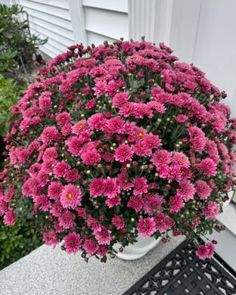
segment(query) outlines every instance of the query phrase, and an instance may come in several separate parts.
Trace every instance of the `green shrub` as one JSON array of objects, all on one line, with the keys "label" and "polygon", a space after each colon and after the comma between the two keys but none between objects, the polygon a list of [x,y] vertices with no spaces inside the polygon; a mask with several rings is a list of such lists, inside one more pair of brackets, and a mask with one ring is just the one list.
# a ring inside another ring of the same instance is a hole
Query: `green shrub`
[{"label": "green shrub", "polygon": [[[11,227],[7,227],[4,225],[2,220],[0,220],[0,269],[1,269],[14,262],[29,253],[34,249],[38,247],[41,243],[41,236],[38,235],[35,224],[33,220],[33,216],[29,214],[29,206],[32,206],[31,201],[27,199],[24,203],[20,204],[20,212],[17,224]],[[4,149],[4,145],[3,138],[9,129],[10,122],[12,118],[10,109],[18,100],[26,86],[27,85],[19,85],[11,79],[6,79],[0,74],[0,172],[3,167],[4,156],[3,155]]]},{"label": "green shrub", "polygon": [[30,34],[29,28],[27,20],[22,20],[22,16],[24,12],[22,7],[18,5],[7,6],[0,3],[0,73],[8,76],[14,74],[16,68],[21,62],[19,58],[20,56],[26,65],[31,66],[33,60],[33,56],[38,48],[38,46],[46,43],[47,39],[40,39],[39,37]]},{"label": "green shrub", "polygon": [[3,223],[3,221],[0,221],[0,270],[24,256],[28,254],[33,250],[42,244],[41,240],[41,236],[39,234],[36,229],[36,225],[33,221],[33,217],[25,214],[25,212],[29,212],[29,206],[32,206],[29,199],[23,204],[22,204],[20,217],[15,225],[10,227],[6,227]]},{"label": "green shrub", "polygon": [[4,137],[4,135],[8,132],[10,120],[11,120],[11,107],[17,102],[26,86],[27,85],[19,85],[11,79],[5,79],[1,74],[0,77],[0,136]]}]

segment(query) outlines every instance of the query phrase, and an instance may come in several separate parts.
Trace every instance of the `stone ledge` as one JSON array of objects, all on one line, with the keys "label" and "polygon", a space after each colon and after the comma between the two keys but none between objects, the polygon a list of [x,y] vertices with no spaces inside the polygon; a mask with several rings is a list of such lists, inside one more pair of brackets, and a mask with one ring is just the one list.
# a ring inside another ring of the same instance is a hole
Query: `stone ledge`
[{"label": "stone ledge", "polygon": [[178,237],[165,244],[160,243],[157,247],[148,253],[144,258],[134,261],[125,261],[118,259],[108,259],[106,264],[101,263],[96,259],[90,259],[89,263],[85,263],[83,259],[78,255],[68,255],[58,247],[55,250],[43,245],[15,263],[0,271],[0,283],[1,289],[0,294],[9,295],[102,295],[121,295],[125,291],[174,249],[179,243],[183,241],[183,237]]}]

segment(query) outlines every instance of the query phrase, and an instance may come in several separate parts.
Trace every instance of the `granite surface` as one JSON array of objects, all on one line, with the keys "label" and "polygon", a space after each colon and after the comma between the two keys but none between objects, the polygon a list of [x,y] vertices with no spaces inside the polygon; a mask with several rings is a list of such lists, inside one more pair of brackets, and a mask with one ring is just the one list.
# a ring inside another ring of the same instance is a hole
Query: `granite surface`
[{"label": "granite surface", "polygon": [[144,257],[135,261],[123,261],[118,258],[112,259],[109,258],[106,264],[100,262],[94,258],[87,263],[78,255],[68,255],[58,247],[55,250],[45,245],[40,247],[15,263],[0,271],[0,294],[3,295],[120,295],[124,292],[175,248],[184,238],[178,237],[165,244],[160,243],[156,248],[151,251]]}]

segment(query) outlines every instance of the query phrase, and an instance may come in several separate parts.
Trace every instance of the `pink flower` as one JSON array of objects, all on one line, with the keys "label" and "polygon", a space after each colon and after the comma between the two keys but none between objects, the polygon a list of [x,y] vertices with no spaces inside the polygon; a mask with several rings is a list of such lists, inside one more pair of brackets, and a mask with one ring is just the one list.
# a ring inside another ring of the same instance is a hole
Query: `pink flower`
[{"label": "pink flower", "polygon": [[84,164],[94,166],[100,162],[101,160],[101,156],[97,151],[96,149],[90,149],[92,150],[88,150],[83,152],[82,151],[81,158]]},{"label": "pink flower", "polygon": [[147,183],[147,179],[143,177],[139,177],[141,178],[135,178],[133,181],[134,186],[134,190],[133,191],[134,195],[140,195],[146,193],[147,193],[147,189],[148,187]]},{"label": "pink flower", "polygon": [[57,149],[54,147],[50,147],[46,149],[43,154],[43,157],[42,157],[44,161],[47,161],[53,159],[57,159],[58,155]]},{"label": "pink flower", "polygon": [[188,158],[184,153],[180,152],[173,152],[172,156],[172,160],[173,164],[178,165],[185,168],[189,168],[190,167],[190,163]]},{"label": "pink flower", "polygon": [[167,165],[168,164],[170,163],[171,159],[171,155],[167,150],[161,149],[163,150],[159,150],[154,153],[151,160],[154,165],[157,166],[163,164]]},{"label": "pink flower", "polygon": [[43,131],[40,137],[43,143],[48,144],[49,144],[54,141],[57,141],[59,137],[59,134],[57,129],[55,128],[57,127],[52,126],[50,127],[46,127]]},{"label": "pink flower", "polygon": [[175,119],[177,123],[183,123],[188,120],[188,117],[185,115],[179,114]]},{"label": "pink flower", "polygon": [[129,98],[129,93],[127,92],[122,92],[115,94],[112,101],[114,106],[114,107],[119,108],[121,107],[128,102]]},{"label": "pink flower", "polygon": [[62,127],[71,122],[71,117],[69,113],[67,112],[63,112],[58,114],[57,113],[56,118],[57,124]]},{"label": "pink flower", "polygon": [[132,190],[130,189],[134,186],[133,185],[129,180],[129,177],[127,173],[126,172],[122,172],[122,173],[118,175],[117,180],[119,186],[121,190]]},{"label": "pink flower", "polygon": [[113,179],[109,178],[105,180],[104,185],[104,195],[108,197],[109,198],[110,198],[114,197],[118,195],[120,191],[119,187],[117,183],[117,179]]},{"label": "pink flower", "polygon": [[104,114],[100,113],[98,113],[93,115],[89,118],[88,123],[90,128],[92,129],[99,130],[103,130],[106,126],[107,122],[104,116]]},{"label": "pink flower", "polygon": [[110,234],[106,228],[104,227],[102,227],[102,228],[94,232],[95,237],[99,244],[101,245],[105,245],[109,244],[112,238]]},{"label": "pink flower", "polygon": [[91,255],[95,254],[98,249],[98,245],[94,239],[92,238],[88,239],[87,238],[83,244],[83,249],[85,250],[87,254]]},{"label": "pink flower", "polygon": [[214,219],[220,212],[220,205],[217,203],[213,201],[209,201],[209,202],[205,208],[203,209],[203,213],[206,217],[210,219]]},{"label": "pink flower", "polygon": [[145,212],[145,213],[153,215],[151,214],[153,214],[157,213],[160,209],[163,202],[163,198],[159,195],[157,194],[153,194],[149,193],[145,195],[144,196],[143,208]]},{"label": "pink flower", "polygon": [[152,151],[145,142],[146,141],[141,140],[136,143],[135,144],[133,148],[134,153],[139,156],[142,157],[146,156],[150,156],[152,153]]},{"label": "pink flower", "polygon": [[169,202],[170,208],[170,212],[173,213],[178,212],[184,207],[184,203],[183,200],[180,195],[176,195],[171,197],[170,198]]},{"label": "pink flower", "polygon": [[156,226],[156,230],[157,230],[161,233],[163,233],[170,229],[174,226],[175,223],[173,219],[172,219],[168,216],[162,213],[160,213],[156,215],[154,221],[155,219]]},{"label": "pink flower", "polygon": [[80,153],[82,149],[83,143],[80,138],[76,136],[74,136],[70,137],[66,142],[66,145],[68,149],[73,155],[78,156]]},{"label": "pink flower", "polygon": [[60,196],[60,200],[63,207],[66,208],[70,208],[74,209],[75,208],[81,204],[82,194],[81,190],[76,187],[75,185],[69,184],[65,186]]},{"label": "pink flower", "polygon": [[72,254],[76,254],[80,248],[81,246],[81,242],[80,235],[75,233],[70,233],[66,235],[64,239],[64,246],[67,253]]},{"label": "pink flower", "polygon": [[118,215],[114,215],[112,219],[112,223],[116,228],[118,230],[124,229],[125,227],[125,225],[123,217]]},{"label": "pink flower", "polygon": [[60,162],[59,162],[54,166],[53,171],[54,175],[59,178],[61,177],[65,177],[67,173],[70,169],[70,168],[69,164],[64,161]]},{"label": "pink flower", "polygon": [[115,151],[115,160],[122,163],[125,162],[131,161],[132,159],[133,152],[130,146],[126,144],[122,144],[118,146]]},{"label": "pink flower", "polygon": [[112,208],[121,204],[121,199],[119,195],[115,195],[117,196],[114,196],[107,198],[105,202],[108,207],[108,208]]},{"label": "pink flower", "polygon": [[196,254],[199,259],[201,259],[212,258],[214,254],[215,250],[215,247],[213,243],[211,242],[209,242],[204,245],[202,245],[198,246],[197,251],[196,249]]},{"label": "pink flower", "polygon": [[90,184],[89,187],[89,191],[92,196],[95,197],[95,198],[103,195],[105,191],[105,181],[101,178],[94,178]]},{"label": "pink flower", "polygon": [[56,233],[53,231],[49,231],[51,232],[43,233],[43,240],[45,244],[51,246],[55,247],[59,242],[59,240]]},{"label": "pink flower", "polygon": [[74,126],[73,124],[72,131],[73,133],[77,135],[79,135],[84,131],[87,129],[87,121],[85,120],[82,120],[78,121]]},{"label": "pink flower", "polygon": [[69,170],[68,170],[66,174],[65,180],[68,182],[76,182],[80,180],[81,179],[81,175],[80,174],[76,168],[74,168]]},{"label": "pink flower", "polygon": [[72,227],[73,225],[73,224],[75,217],[73,213],[67,210],[65,210],[61,212],[61,214],[58,219],[59,221],[59,225],[64,229],[68,229]]},{"label": "pink flower", "polygon": [[138,233],[145,237],[150,237],[156,230],[156,225],[154,219],[155,218],[149,217],[145,218],[141,217],[139,220],[137,228],[138,229]]},{"label": "pink flower", "polygon": [[85,108],[89,110],[94,108],[96,105],[96,99],[92,99],[90,100],[86,103]]},{"label": "pink flower", "polygon": [[151,133],[144,135],[144,138],[143,136],[142,140],[145,144],[147,147],[148,148],[152,149],[154,148],[158,148],[160,146],[161,142],[160,138],[158,136]]},{"label": "pink flower", "polygon": [[137,196],[133,195],[135,196],[131,196],[127,206],[134,209],[137,213],[138,212],[142,209],[143,205],[143,200],[141,196],[142,195],[135,195]]},{"label": "pink flower", "polygon": [[207,199],[210,195],[212,190],[210,186],[204,181],[202,180],[197,180],[195,184],[196,192],[201,199]]},{"label": "pink flower", "polygon": [[50,94],[52,93],[48,92],[45,92],[47,93],[43,93],[39,98],[39,107],[42,111],[46,111],[51,109],[52,105]]},{"label": "pink flower", "polygon": [[40,208],[43,212],[47,212],[50,208],[50,204],[51,205],[49,200],[47,196],[43,194],[39,195],[38,195],[34,197],[34,203],[36,208]]},{"label": "pink flower", "polygon": [[5,225],[13,225],[15,224],[16,214],[14,210],[12,209],[7,209],[7,211],[5,211],[4,220],[3,220]]},{"label": "pink flower", "polygon": [[182,197],[184,201],[189,201],[187,200],[193,199],[194,193],[195,195],[195,190],[194,186],[190,181],[186,180],[182,181],[181,181],[179,185],[180,185],[180,187],[177,191],[177,194]]},{"label": "pink flower", "polygon": [[0,196],[0,217],[4,215],[4,214],[7,210],[8,204],[6,200],[3,198],[5,197],[1,198]]},{"label": "pink flower", "polygon": [[108,128],[109,132],[113,133],[112,134],[116,133],[120,134],[124,133],[125,129],[125,121],[119,117],[113,117],[115,118],[111,118],[108,122]]},{"label": "pink flower", "polygon": [[48,196],[52,199],[57,200],[59,199],[63,189],[64,188],[61,182],[51,182],[49,186],[48,187]]},{"label": "pink flower", "polygon": [[215,162],[211,159],[209,158],[205,158],[207,159],[202,160],[199,164],[197,168],[198,168],[198,170],[202,172],[204,175],[209,176],[215,176],[217,173],[217,166]]}]

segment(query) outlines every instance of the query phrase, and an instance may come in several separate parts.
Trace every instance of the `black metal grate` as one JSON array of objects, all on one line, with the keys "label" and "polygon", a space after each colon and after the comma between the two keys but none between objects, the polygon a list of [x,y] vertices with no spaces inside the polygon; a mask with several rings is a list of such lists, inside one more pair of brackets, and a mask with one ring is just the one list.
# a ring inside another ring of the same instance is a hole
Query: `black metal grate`
[{"label": "black metal grate", "polygon": [[214,259],[204,261],[197,259],[194,252],[195,252],[194,246],[188,242],[184,241],[162,261],[127,291],[122,295],[183,295],[187,294],[194,295],[236,295],[236,272],[228,265],[224,261],[219,255],[215,254]]}]

